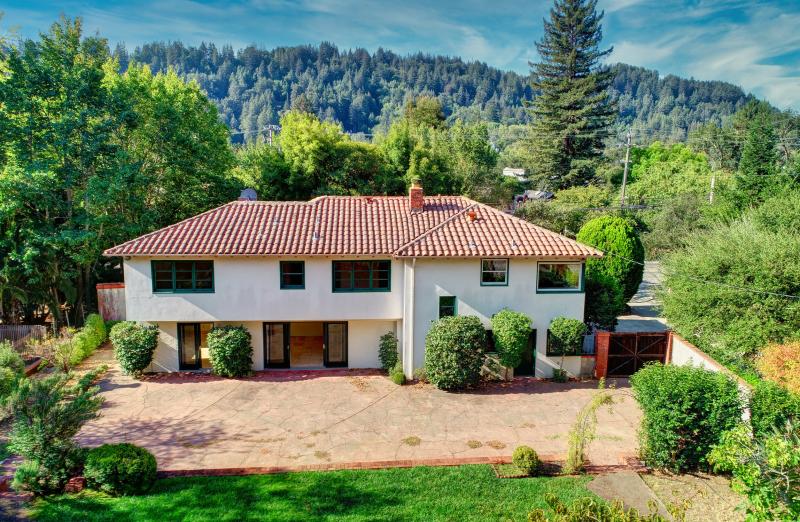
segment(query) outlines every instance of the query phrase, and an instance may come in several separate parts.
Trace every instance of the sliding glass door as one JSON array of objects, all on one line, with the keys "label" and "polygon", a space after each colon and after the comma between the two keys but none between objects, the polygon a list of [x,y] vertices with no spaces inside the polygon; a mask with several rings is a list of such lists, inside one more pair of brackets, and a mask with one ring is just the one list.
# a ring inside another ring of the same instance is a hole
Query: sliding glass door
[{"label": "sliding glass door", "polygon": [[324,324],[324,343],[323,347],[324,363],[326,367],[346,367],[348,363],[347,360],[347,322],[329,322]]},{"label": "sliding glass door", "polygon": [[211,367],[207,343],[207,334],[213,327],[213,323],[179,323],[178,328],[179,360],[179,370],[194,370]]},{"label": "sliding glass door", "polygon": [[266,368],[288,368],[289,364],[290,328],[289,323],[264,323],[264,364]]}]

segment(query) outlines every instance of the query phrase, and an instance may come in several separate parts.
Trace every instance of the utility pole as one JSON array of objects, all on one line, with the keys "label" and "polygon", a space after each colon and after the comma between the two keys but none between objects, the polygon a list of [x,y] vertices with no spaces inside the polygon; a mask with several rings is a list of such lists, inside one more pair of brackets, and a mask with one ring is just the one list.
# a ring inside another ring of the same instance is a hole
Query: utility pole
[{"label": "utility pole", "polygon": [[713,170],[712,173],[710,188],[709,203],[713,205],[714,198],[715,182],[716,174],[716,170]]},{"label": "utility pole", "polygon": [[628,174],[629,166],[629,158],[632,136],[630,130],[628,130],[626,140],[626,150],[624,164],[623,180],[622,185],[620,206],[624,208],[625,204],[625,194]]}]

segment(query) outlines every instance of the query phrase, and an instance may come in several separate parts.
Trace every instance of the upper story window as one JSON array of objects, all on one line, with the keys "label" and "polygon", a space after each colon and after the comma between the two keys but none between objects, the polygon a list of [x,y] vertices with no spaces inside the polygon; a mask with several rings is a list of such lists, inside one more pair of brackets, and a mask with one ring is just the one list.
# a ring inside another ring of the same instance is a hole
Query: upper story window
[{"label": "upper story window", "polygon": [[280,261],[280,289],[305,289],[304,265],[304,261]]},{"label": "upper story window", "polygon": [[544,292],[583,292],[583,264],[579,263],[538,263],[538,276],[537,291]]},{"label": "upper story window", "polygon": [[450,316],[455,316],[457,311],[456,298],[455,296],[439,296],[439,318]]},{"label": "upper story window", "polygon": [[333,273],[333,292],[390,292],[391,261],[385,260],[366,260],[364,261],[333,261],[332,265]]},{"label": "upper story window", "polygon": [[152,261],[151,265],[153,286],[153,291],[157,293],[193,293],[214,292],[214,270],[213,261],[209,260],[187,261],[169,260],[171,261]]},{"label": "upper story window", "polygon": [[504,286],[508,285],[508,281],[509,259],[481,259],[481,286]]}]

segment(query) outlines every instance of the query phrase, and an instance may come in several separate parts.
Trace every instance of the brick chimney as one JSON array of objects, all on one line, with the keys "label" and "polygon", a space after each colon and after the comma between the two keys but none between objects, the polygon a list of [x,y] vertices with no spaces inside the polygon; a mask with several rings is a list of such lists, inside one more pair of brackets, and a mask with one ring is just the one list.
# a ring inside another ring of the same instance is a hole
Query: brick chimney
[{"label": "brick chimney", "polygon": [[424,192],[422,186],[417,182],[413,182],[409,190],[409,203],[411,212],[414,213],[422,212],[424,209]]}]

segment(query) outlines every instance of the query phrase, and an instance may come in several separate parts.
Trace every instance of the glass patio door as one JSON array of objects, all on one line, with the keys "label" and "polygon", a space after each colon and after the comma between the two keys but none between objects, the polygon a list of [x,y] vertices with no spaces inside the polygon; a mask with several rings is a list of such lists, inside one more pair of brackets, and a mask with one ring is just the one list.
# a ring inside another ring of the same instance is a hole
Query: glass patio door
[{"label": "glass patio door", "polygon": [[347,322],[329,322],[324,324],[324,343],[323,347],[324,361],[325,367],[347,367]]},{"label": "glass patio door", "polygon": [[194,370],[211,367],[207,343],[207,334],[213,327],[213,323],[179,323],[178,328],[179,354],[179,370]]},{"label": "glass patio door", "polygon": [[266,368],[288,368],[290,364],[289,354],[290,340],[290,328],[289,323],[264,323],[264,364]]}]

